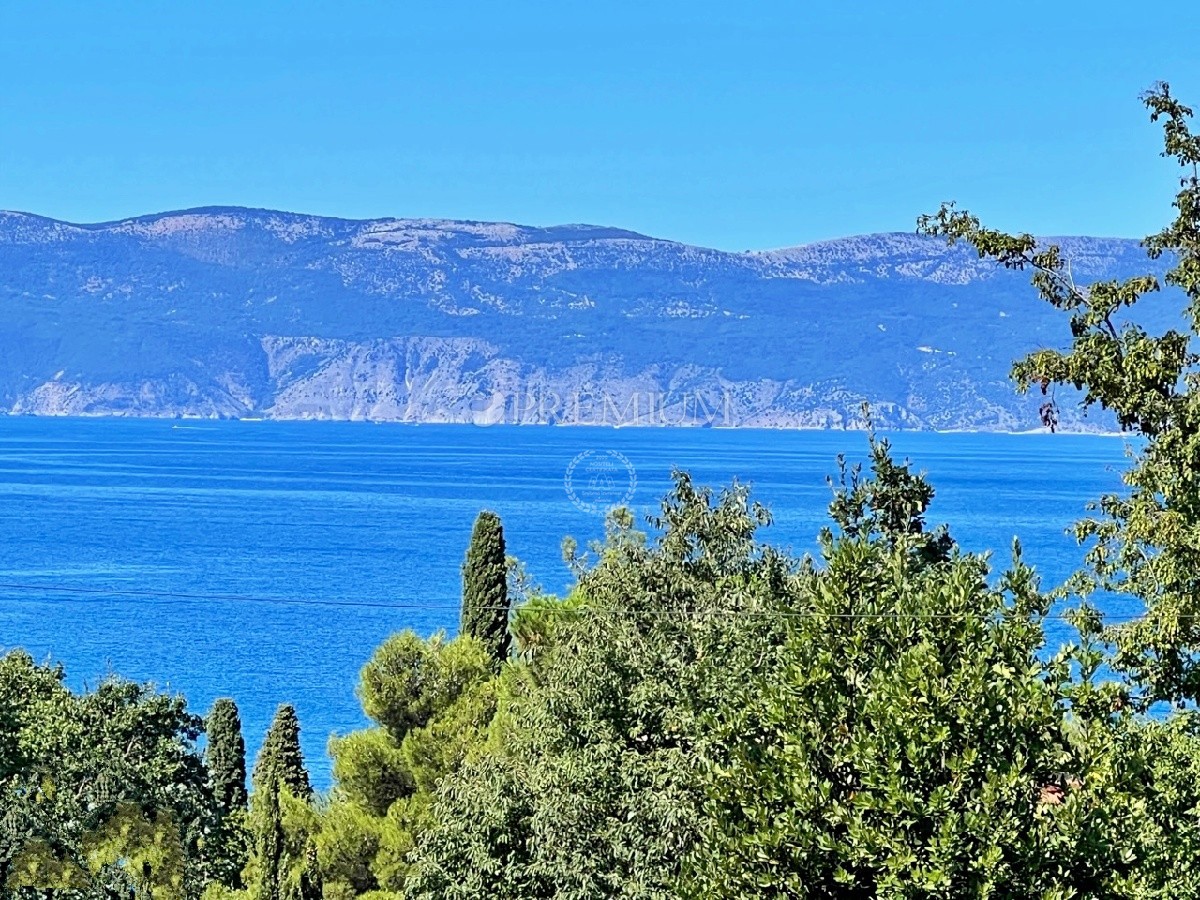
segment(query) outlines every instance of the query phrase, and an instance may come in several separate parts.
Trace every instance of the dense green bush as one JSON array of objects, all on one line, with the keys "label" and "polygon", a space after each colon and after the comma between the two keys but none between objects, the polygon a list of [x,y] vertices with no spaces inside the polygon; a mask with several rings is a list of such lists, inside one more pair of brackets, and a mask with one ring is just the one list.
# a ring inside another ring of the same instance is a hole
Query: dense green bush
[{"label": "dense green bush", "polygon": [[80,898],[101,897],[128,890],[160,897],[194,895],[223,867],[206,839],[217,830],[221,815],[196,743],[203,722],[188,712],[181,698],[158,693],[151,688],[109,677],[92,692],[77,694],[65,687],[63,669],[35,664],[27,654],[16,650],[0,659],[0,885],[12,890],[65,890]]}]

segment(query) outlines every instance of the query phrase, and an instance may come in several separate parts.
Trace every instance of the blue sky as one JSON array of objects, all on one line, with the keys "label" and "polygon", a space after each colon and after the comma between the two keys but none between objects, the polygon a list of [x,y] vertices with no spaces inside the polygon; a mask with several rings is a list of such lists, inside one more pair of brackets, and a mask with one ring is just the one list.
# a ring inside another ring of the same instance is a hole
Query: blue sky
[{"label": "blue sky", "polygon": [[952,197],[998,226],[1054,234],[1143,235],[1166,222],[1174,181],[1136,96],[1159,78],[1200,108],[1200,59],[1195,2],[864,2],[508,2],[68,3],[0,2],[0,207],[89,222],[200,205],[247,205],[343,216],[434,216],[546,224],[577,222],[608,224],[724,249],[765,249],[850,234],[911,228],[917,215]]}]

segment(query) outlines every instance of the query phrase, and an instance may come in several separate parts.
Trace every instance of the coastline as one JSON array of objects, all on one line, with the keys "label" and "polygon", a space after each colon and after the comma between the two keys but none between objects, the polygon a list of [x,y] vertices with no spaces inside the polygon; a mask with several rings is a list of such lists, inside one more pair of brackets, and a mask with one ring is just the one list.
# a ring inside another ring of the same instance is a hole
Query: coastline
[{"label": "coastline", "polygon": [[[865,433],[868,429],[865,423],[854,421],[840,427],[790,423],[770,424],[726,424],[695,422],[642,422],[618,423],[599,421],[473,421],[467,418],[435,420],[419,420],[362,416],[342,417],[319,415],[289,416],[208,416],[166,413],[132,413],[108,411],[91,413],[49,413],[0,411],[0,418],[34,420],[138,420],[183,423],[207,423],[230,422],[262,424],[271,423],[335,423],[416,427],[460,426],[475,428],[586,428],[614,430],[751,431],[774,432]],[[950,435],[977,434],[1017,436],[1085,436],[1136,439],[1136,434],[1115,430],[1087,429],[1061,427],[1053,432],[1044,427],[1016,430],[1008,428],[953,428],[907,427],[890,423],[874,427],[876,431],[885,433],[940,434]]]}]

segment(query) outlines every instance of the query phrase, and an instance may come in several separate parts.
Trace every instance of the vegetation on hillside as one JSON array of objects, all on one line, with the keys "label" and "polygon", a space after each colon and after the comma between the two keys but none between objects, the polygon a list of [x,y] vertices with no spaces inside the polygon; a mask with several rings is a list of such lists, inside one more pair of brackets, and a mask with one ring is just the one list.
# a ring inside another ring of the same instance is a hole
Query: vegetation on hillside
[{"label": "vegetation on hillside", "polygon": [[[1200,896],[1200,600],[1200,378],[1191,344],[1200,330],[1200,140],[1188,130],[1190,112],[1161,85],[1145,97],[1153,118],[1164,125],[1166,155],[1185,166],[1173,224],[1146,241],[1149,253],[1172,261],[1165,283],[1187,301],[1187,330],[1150,334],[1130,313],[1159,283],[1150,277],[1078,287],[1061,252],[1026,235],[1003,235],[950,205],[921,220],[921,230],[968,243],[1008,268],[1031,269],[1040,294],[1070,316],[1071,348],[1038,351],[1014,366],[1019,386],[1047,391],[1045,417],[1054,419],[1050,386],[1069,383],[1146,439],[1126,476],[1129,492],[1102,498],[1077,533],[1088,546],[1086,568],[1062,591],[1044,592],[1016,542],[1004,571],[956,546],[950,529],[928,525],[934,489],[872,435],[868,470],[841,467],[816,557],[795,558],[759,540],[769,515],[740,484],[715,493],[680,473],[645,532],[621,509],[610,516],[606,538],[587,558],[570,556],[579,579],[565,599],[535,594],[511,610],[502,523],[491,513],[479,516],[465,561],[461,635],[394,634],[363,666],[358,694],[372,727],[332,739],[334,787],[315,796],[300,753],[295,709],[281,705],[256,761],[247,802],[244,740],[235,704],[220,700],[204,723],[177,698],[114,678],[83,694],[67,689],[62,672],[14,651],[0,660],[0,889],[14,897],[282,900],[553,898],[904,897],[1183,898]],[[1145,616],[1108,629],[1090,595],[1101,588],[1142,600]],[[1079,637],[1064,647],[1047,647],[1044,623],[1067,607]]]}]

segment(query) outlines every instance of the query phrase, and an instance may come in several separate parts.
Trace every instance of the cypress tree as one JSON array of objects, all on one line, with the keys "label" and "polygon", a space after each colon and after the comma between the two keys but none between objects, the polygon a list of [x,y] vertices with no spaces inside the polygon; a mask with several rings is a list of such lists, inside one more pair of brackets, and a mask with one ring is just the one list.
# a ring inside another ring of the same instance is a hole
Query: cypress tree
[{"label": "cypress tree", "polygon": [[267,733],[255,764],[254,776],[256,787],[267,780],[268,771],[273,771],[276,779],[291,791],[298,798],[307,800],[312,798],[312,789],[304,763],[299,741],[300,729],[295,709],[291,704],[283,704],[278,709]]},{"label": "cypress tree", "polygon": [[[247,870],[251,897],[255,900],[297,900],[295,886],[288,877],[295,861],[288,848],[289,837],[283,822],[284,804],[281,794],[285,790],[305,801],[312,800],[312,791],[299,744],[299,725],[294,706],[284,703],[278,709],[257,757],[253,774],[254,789],[249,816],[253,847],[253,856]],[[306,900],[313,894],[312,877],[305,877],[300,900]]]},{"label": "cypress tree", "polygon": [[506,552],[502,525],[499,516],[489,511],[482,511],[476,519],[463,567],[463,591],[460,628],[460,634],[468,634],[480,640],[485,645],[496,669],[508,657],[510,644]]},{"label": "cypress tree", "polygon": [[320,868],[317,846],[313,839],[309,838],[305,848],[305,859],[300,878],[299,891],[299,900],[321,900],[324,894],[323,885],[323,878]]},{"label": "cypress tree", "polygon": [[213,793],[222,814],[245,809],[247,804],[245,744],[242,732],[239,712],[236,703],[231,698],[219,698],[215,702],[206,720],[207,739],[206,760]]},{"label": "cypress tree", "polygon": [[254,773],[254,791],[251,810],[253,854],[249,883],[252,900],[281,900],[286,871],[285,854],[286,837],[284,829],[280,793],[282,780],[277,776],[278,766],[277,758],[260,755]]}]

